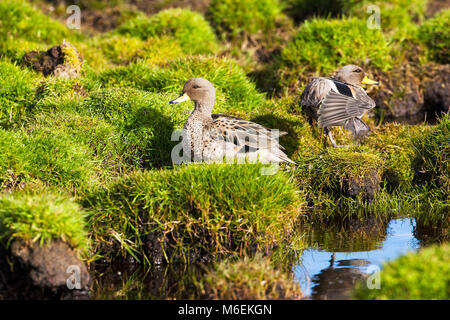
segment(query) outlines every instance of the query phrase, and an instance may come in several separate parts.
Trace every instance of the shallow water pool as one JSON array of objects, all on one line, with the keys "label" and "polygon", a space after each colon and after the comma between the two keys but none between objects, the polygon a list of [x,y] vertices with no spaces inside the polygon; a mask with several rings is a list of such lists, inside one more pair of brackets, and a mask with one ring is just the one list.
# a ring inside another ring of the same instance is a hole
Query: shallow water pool
[{"label": "shallow water pool", "polygon": [[312,299],[348,299],[357,281],[365,281],[376,287],[375,272],[381,269],[382,263],[396,258],[410,251],[417,250],[420,246],[420,241],[413,235],[416,224],[414,218],[398,218],[390,221],[386,227],[376,228],[369,230],[359,231],[357,236],[351,232],[342,231],[338,239],[333,234],[329,237],[326,233],[331,231],[316,229],[311,232],[312,236],[309,240],[312,246],[302,252],[301,263],[293,267],[295,278],[300,284],[304,295]]}]

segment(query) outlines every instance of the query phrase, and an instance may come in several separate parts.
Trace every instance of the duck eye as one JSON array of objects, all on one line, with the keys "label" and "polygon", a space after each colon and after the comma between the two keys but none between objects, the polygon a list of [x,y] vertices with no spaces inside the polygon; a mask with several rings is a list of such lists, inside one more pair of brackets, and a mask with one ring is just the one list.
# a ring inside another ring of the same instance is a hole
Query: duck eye
[{"label": "duck eye", "polygon": [[195,85],[194,84],[193,89],[198,89],[201,87],[197,85]]},{"label": "duck eye", "polygon": [[361,69],[356,69],[352,72],[361,73],[362,72]]}]

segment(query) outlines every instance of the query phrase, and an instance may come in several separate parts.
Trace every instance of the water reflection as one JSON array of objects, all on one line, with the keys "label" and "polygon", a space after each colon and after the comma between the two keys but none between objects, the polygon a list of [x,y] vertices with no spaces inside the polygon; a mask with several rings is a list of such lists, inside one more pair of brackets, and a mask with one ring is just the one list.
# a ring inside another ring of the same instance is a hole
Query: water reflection
[{"label": "water reflection", "polygon": [[354,233],[350,227],[345,228],[339,233],[332,229],[317,229],[313,232],[314,236],[310,238],[312,247],[304,251],[301,258],[301,264],[294,267],[294,273],[302,288],[304,294],[313,299],[348,299],[352,289],[357,282],[367,278],[373,270],[373,266],[381,267],[382,263],[395,258],[419,247],[419,241],[414,237],[415,220],[411,218],[392,219],[387,226],[382,228],[375,228],[373,224],[368,224],[365,231],[363,226]]}]

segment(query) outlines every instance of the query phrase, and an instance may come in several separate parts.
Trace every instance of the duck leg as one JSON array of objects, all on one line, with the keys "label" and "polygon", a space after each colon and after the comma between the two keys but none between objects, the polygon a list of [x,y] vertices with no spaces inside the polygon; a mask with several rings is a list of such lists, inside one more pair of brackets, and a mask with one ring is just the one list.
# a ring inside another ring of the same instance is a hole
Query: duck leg
[{"label": "duck leg", "polygon": [[330,140],[330,141],[335,148],[338,147],[338,146],[334,140],[331,133],[331,132],[332,131],[327,128],[325,128],[325,133],[328,137]]}]

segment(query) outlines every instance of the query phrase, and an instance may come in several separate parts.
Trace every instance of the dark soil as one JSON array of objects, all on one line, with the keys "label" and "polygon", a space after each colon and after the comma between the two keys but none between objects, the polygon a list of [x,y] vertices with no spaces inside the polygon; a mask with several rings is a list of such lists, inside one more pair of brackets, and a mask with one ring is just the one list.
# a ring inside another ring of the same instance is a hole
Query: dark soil
[{"label": "dark soil", "polygon": [[344,192],[348,195],[352,197],[356,197],[359,195],[361,195],[364,201],[368,201],[369,202],[373,200],[375,194],[378,190],[381,182],[381,178],[375,170],[373,170],[367,174],[367,176],[362,179],[348,179],[344,184]]},{"label": "dark soil", "polygon": [[429,18],[431,17],[438,12],[444,9],[450,8],[450,1],[448,0],[429,0],[426,14],[426,17]]},{"label": "dark soil", "polygon": [[[17,239],[12,242],[9,250],[3,250],[0,261],[0,299],[83,299],[88,298],[89,289],[91,278],[85,265],[77,256],[74,250],[69,247],[65,242],[58,240],[53,241],[50,245],[46,245],[40,246],[39,243],[34,243]],[[75,278],[74,273],[68,272],[70,268],[79,270],[79,286],[73,287],[72,290],[68,288],[68,281]]]}]

